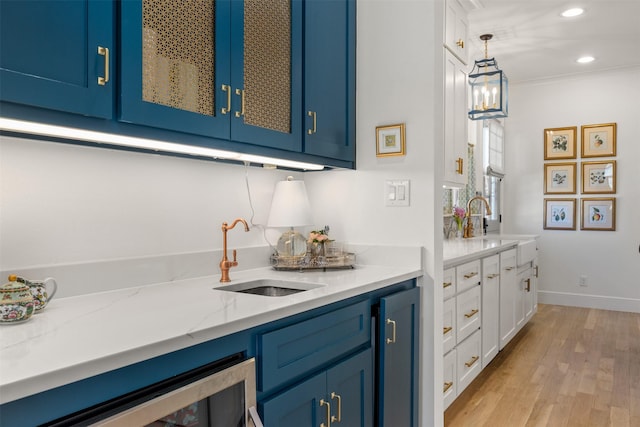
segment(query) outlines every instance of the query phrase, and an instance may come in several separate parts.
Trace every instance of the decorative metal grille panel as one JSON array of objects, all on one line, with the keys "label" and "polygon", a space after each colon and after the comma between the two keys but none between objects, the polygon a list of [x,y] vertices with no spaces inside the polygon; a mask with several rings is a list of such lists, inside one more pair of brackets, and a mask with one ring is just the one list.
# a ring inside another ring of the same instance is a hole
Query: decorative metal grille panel
[{"label": "decorative metal grille panel", "polygon": [[143,0],[143,61],[142,96],[145,101],[212,116],[215,115],[214,20],[215,0]]},{"label": "decorative metal grille panel", "polygon": [[245,123],[251,125],[287,133],[291,131],[291,0],[244,0],[244,55]]}]

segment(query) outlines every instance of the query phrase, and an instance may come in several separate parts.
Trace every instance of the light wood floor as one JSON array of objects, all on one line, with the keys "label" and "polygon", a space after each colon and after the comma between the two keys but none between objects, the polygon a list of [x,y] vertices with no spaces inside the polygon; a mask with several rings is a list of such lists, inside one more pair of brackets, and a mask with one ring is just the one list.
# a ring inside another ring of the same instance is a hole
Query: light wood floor
[{"label": "light wood floor", "polygon": [[539,305],[537,314],[480,374],[445,412],[445,426],[480,426],[503,427],[534,426],[611,426],[615,427],[640,426],[640,314],[548,305]]}]

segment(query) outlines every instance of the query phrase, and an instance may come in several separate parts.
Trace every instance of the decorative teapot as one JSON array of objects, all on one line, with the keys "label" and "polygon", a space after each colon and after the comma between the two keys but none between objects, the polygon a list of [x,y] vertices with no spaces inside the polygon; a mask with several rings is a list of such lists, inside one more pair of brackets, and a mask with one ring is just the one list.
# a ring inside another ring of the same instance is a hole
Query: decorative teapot
[{"label": "decorative teapot", "polygon": [[0,324],[10,324],[25,321],[31,317],[35,310],[34,298],[29,287],[25,284],[18,281],[16,275],[9,275],[9,282],[0,287]]},{"label": "decorative teapot", "polygon": [[[29,287],[34,299],[35,313],[38,313],[42,311],[48,303],[54,296],[57,290],[57,285],[56,280],[50,277],[43,280],[29,280],[23,277],[17,276],[17,282],[23,283]],[[51,292],[47,292],[49,288]]]}]

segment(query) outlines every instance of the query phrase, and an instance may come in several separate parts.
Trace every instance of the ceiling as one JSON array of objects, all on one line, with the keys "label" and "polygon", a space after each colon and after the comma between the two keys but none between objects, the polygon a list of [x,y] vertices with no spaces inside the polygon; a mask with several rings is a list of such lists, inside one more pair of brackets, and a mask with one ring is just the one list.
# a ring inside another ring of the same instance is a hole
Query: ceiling
[{"label": "ceiling", "polygon": [[[472,61],[484,58],[484,47],[478,36],[488,33],[494,34],[488,46],[489,57],[495,57],[499,66],[513,83],[640,65],[640,0],[459,0],[467,10],[469,19],[468,40]],[[586,13],[574,18],[563,18],[559,14],[570,7],[582,7]],[[596,60],[588,64],[578,64],[575,59],[585,55],[593,56]]]}]

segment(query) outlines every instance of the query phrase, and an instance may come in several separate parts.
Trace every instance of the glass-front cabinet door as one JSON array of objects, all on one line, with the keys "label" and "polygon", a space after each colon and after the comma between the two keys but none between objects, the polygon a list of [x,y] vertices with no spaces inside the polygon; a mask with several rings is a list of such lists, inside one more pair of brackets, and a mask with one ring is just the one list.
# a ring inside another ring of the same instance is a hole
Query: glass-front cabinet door
[{"label": "glass-front cabinet door", "polygon": [[292,150],[300,149],[301,57],[300,26],[301,2],[288,0],[189,0],[134,0],[121,2],[122,57],[121,62],[122,89],[119,119],[123,121],[222,139]]}]

